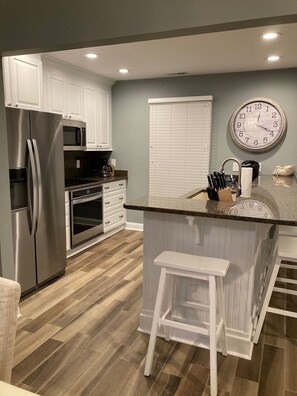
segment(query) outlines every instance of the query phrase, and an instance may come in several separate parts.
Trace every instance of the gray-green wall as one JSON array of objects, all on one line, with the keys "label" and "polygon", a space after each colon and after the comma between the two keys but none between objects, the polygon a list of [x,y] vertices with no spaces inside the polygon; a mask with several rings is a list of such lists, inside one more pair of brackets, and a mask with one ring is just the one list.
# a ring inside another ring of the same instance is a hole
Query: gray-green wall
[{"label": "gray-green wall", "polygon": [[[223,160],[228,157],[234,156],[241,160],[252,159],[262,162],[262,173],[271,173],[276,165],[297,164],[297,69],[280,70],[236,73],[156,79],[117,82],[113,87],[112,93],[113,129],[113,147],[118,169],[128,169],[129,175],[127,198],[129,200],[143,196],[148,193],[149,141],[149,98],[166,97],[212,95],[214,99],[213,104],[212,130],[210,164],[210,171],[218,169]],[[228,122],[233,111],[243,102],[248,99],[259,96],[273,99],[281,105],[285,111],[288,121],[288,127],[285,139],[281,144],[271,151],[261,154],[253,154],[246,152],[235,146],[228,133]],[[128,211],[128,222],[142,222],[142,213],[134,211]]]}]

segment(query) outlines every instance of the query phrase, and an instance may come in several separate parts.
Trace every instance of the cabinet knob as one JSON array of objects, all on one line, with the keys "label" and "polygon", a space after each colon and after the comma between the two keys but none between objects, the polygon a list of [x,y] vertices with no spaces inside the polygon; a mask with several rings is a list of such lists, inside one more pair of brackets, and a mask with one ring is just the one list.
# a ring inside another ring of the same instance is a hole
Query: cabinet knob
[{"label": "cabinet knob", "polygon": [[123,197],[119,197],[119,200],[123,200]]},{"label": "cabinet knob", "polygon": [[109,224],[111,222],[109,221],[105,221],[105,224]]},{"label": "cabinet knob", "polygon": [[68,117],[71,119],[71,116]]},{"label": "cabinet knob", "polygon": [[119,215],[119,218],[123,218],[125,216],[123,215]]},{"label": "cabinet knob", "polygon": [[109,186],[105,186],[104,189],[107,190],[109,189]]},{"label": "cabinet knob", "polygon": [[8,103],[7,106],[11,106],[11,103]]},{"label": "cabinet knob", "polygon": [[15,107],[18,107],[18,104],[15,104]]},{"label": "cabinet knob", "polygon": [[124,184],[123,183],[119,183],[119,186],[123,186]]}]

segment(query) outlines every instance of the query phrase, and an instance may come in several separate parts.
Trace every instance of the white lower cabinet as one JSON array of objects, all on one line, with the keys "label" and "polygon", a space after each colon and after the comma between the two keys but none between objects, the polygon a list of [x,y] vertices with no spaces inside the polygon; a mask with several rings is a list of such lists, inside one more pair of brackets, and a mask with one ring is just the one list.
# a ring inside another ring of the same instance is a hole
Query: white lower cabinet
[{"label": "white lower cabinet", "polygon": [[126,222],[126,214],[123,205],[125,201],[126,193],[126,180],[121,180],[119,181],[103,184],[103,222],[104,232],[107,232],[119,226],[120,226]]},{"label": "white lower cabinet", "polygon": [[66,231],[66,251],[70,250],[71,246],[70,237],[70,207],[69,196],[69,192],[67,191],[65,191],[65,213]]}]

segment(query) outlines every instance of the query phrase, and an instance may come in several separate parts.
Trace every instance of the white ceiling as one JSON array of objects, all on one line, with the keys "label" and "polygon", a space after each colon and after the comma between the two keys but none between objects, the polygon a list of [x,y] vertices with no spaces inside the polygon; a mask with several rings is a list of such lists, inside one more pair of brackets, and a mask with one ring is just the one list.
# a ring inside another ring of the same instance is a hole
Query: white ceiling
[{"label": "white ceiling", "polygon": [[[297,67],[297,51],[296,47],[297,29],[297,23],[292,24],[279,25],[197,35],[124,44],[97,47],[48,53],[49,55],[81,68],[106,77],[116,81],[121,80],[141,79],[167,77],[171,73],[181,73],[185,72],[191,75],[219,73],[275,69]],[[279,32],[280,36],[274,41],[265,41],[260,38],[261,34],[271,31]],[[267,62],[267,56],[275,54],[281,55],[280,61],[271,63]],[[84,55],[89,52],[98,53],[98,58],[94,60],[87,59]],[[123,67],[129,69],[129,74],[121,75],[117,70]]]}]

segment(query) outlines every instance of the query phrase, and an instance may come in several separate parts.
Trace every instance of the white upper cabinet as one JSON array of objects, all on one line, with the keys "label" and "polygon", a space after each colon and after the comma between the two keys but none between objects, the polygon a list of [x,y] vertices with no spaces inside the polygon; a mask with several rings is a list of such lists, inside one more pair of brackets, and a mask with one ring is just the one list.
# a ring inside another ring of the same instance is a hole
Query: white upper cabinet
[{"label": "white upper cabinet", "polygon": [[45,102],[46,111],[62,114],[64,118],[68,118],[76,120],[82,120],[86,122],[87,150],[93,151],[106,150],[111,150],[111,83],[102,81],[94,75],[87,73],[45,56],[43,59]]},{"label": "white upper cabinet", "polygon": [[111,148],[111,96],[110,92],[100,90],[99,94],[100,100],[100,113],[99,138],[99,147],[102,149]]},{"label": "white upper cabinet", "polygon": [[109,91],[100,89],[95,85],[85,84],[84,89],[84,106],[85,112],[84,114],[87,127],[86,126],[87,136],[87,150],[95,151],[100,150],[107,150],[111,149],[111,136],[110,119],[111,115],[110,108],[110,98],[111,96]]},{"label": "white upper cabinet", "polygon": [[45,96],[46,110],[50,112],[61,114],[65,118],[77,120],[83,120],[83,97],[82,84],[80,81],[73,78],[68,78],[60,72],[55,70],[56,69],[51,70],[47,68],[45,71]]},{"label": "white upper cabinet", "polygon": [[28,56],[15,56],[3,58],[4,83],[5,93],[5,105],[7,106],[27,109],[40,110],[42,109],[43,87],[43,82],[42,63],[39,55],[32,55]]},{"label": "white upper cabinet", "polygon": [[88,84],[84,86],[84,100],[85,116],[85,120],[87,127],[87,149],[94,150],[98,149],[99,142],[98,138],[99,120],[99,108],[100,110],[99,101],[99,91],[97,87]]}]

